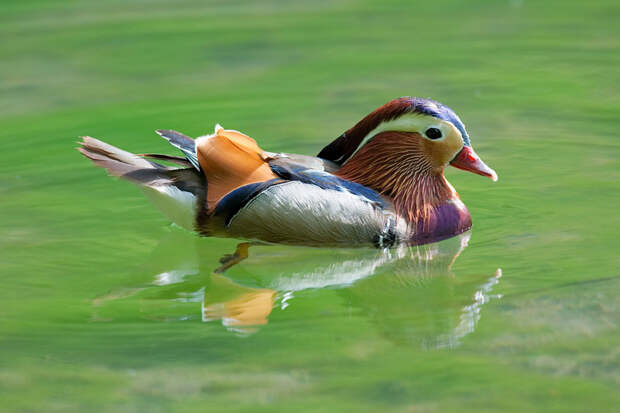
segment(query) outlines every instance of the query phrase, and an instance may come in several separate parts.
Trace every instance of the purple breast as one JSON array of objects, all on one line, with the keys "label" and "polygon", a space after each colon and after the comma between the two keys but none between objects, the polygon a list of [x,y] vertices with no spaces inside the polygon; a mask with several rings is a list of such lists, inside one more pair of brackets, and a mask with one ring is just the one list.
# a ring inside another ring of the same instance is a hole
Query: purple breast
[{"label": "purple breast", "polygon": [[470,229],[472,225],[471,217],[467,209],[463,203],[458,200],[456,201],[448,201],[434,208],[428,218],[419,220],[414,226],[410,239],[410,243],[416,245],[437,242],[460,234]]}]

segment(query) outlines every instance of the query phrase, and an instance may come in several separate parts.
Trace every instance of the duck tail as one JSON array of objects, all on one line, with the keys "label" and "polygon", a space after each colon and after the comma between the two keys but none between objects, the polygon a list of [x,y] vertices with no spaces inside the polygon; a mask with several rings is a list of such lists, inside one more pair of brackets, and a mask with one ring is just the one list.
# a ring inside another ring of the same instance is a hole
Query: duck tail
[{"label": "duck tail", "polygon": [[206,183],[203,175],[194,168],[178,168],[170,167],[151,161],[145,158],[159,159],[185,166],[183,158],[179,159],[165,155],[150,154],[146,155],[133,154],[94,138],[86,136],[78,143],[82,145],[76,149],[98,166],[104,168],[111,175],[131,182],[139,186],[147,196],[163,213],[180,226],[193,230],[198,202],[206,200]]},{"label": "duck tail", "polygon": [[128,180],[140,185],[150,185],[156,179],[161,177],[161,173],[167,169],[164,166],[147,160],[140,156],[120,149],[97,139],[85,135],[79,143],[77,150],[92,161],[98,166],[106,169],[110,175]]}]

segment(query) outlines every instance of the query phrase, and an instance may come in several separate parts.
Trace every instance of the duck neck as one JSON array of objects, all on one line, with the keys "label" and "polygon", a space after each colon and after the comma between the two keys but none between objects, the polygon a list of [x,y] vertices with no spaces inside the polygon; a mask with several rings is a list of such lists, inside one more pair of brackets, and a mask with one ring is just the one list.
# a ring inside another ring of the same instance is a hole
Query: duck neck
[{"label": "duck neck", "polygon": [[443,204],[451,200],[458,200],[458,196],[454,189],[445,178],[443,172],[443,167],[435,167],[423,151],[421,139],[412,138],[411,133],[385,132],[376,136],[356,152],[336,173],[339,177],[367,186],[387,197],[393,202],[396,214],[402,219],[406,220],[408,225],[418,227],[426,221],[432,219],[433,211]]}]

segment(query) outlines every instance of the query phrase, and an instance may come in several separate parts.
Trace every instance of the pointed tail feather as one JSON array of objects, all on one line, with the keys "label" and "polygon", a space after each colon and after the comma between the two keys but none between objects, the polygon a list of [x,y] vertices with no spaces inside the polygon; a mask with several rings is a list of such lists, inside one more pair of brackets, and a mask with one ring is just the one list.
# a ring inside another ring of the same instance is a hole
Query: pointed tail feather
[{"label": "pointed tail feather", "polygon": [[[149,186],[156,184],[160,181],[170,181],[165,172],[167,168],[163,166],[147,160],[129,152],[125,151],[94,138],[86,136],[78,143],[82,146],[76,149],[92,161],[97,165],[107,170],[110,175],[122,178],[138,184]],[[161,184],[166,182],[159,182]]]},{"label": "pointed tail feather", "polygon": [[147,154],[138,154],[138,156],[145,158],[155,159],[170,162],[179,165],[187,167],[194,167],[186,158],[182,157],[162,154],[155,154],[149,153]]}]

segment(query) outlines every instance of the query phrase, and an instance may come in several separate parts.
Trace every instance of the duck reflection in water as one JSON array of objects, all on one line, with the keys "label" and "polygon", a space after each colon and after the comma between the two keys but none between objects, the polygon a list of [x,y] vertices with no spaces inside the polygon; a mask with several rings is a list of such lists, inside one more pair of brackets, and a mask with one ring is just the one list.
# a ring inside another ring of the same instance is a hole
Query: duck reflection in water
[{"label": "duck reflection in water", "polygon": [[[274,310],[284,311],[295,306],[296,300],[312,299],[317,290],[328,288],[334,289],[351,311],[359,312],[370,320],[391,341],[431,348],[453,347],[459,344],[461,338],[473,331],[481,315],[482,306],[490,300],[501,297],[491,293],[501,276],[500,268],[493,275],[456,277],[450,268],[468,244],[471,232],[434,244],[380,250],[368,249],[327,249],[273,245],[265,246],[242,243],[237,246],[235,253],[222,257],[218,265],[213,242],[173,230],[154,251],[149,270],[156,275],[150,287],[135,288],[128,294],[113,294],[97,299],[99,303],[122,296],[137,295],[172,302],[201,303],[201,319],[206,322],[219,322],[230,331],[240,335],[248,335],[256,332],[267,323]],[[179,318],[194,318],[195,314]]]}]

